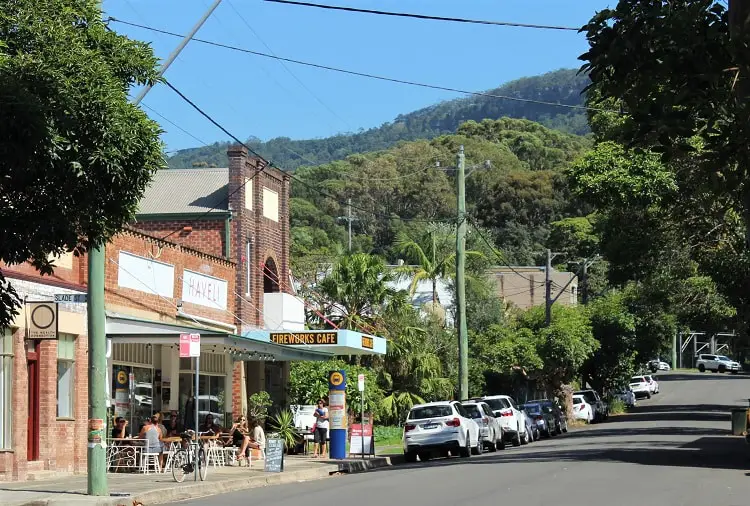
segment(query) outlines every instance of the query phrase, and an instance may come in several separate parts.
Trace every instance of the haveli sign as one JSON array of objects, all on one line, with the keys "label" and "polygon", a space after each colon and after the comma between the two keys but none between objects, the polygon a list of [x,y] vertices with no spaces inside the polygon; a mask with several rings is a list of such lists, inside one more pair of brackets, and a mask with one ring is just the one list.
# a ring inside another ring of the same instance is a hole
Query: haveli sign
[{"label": "haveli sign", "polygon": [[287,345],[334,345],[338,343],[337,332],[288,332],[284,333],[270,333],[270,339],[273,343]]}]

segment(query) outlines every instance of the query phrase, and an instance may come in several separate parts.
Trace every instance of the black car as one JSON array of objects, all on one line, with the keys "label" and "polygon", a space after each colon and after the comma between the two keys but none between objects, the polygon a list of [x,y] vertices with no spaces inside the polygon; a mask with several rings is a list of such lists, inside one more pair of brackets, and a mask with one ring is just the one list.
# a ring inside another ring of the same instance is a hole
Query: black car
[{"label": "black car", "polygon": [[559,434],[567,432],[567,419],[566,415],[558,405],[556,402],[548,399],[531,400],[525,404],[537,403],[542,407],[542,411],[547,415],[551,415],[552,419],[550,429],[550,434]]},{"label": "black car", "polygon": [[556,434],[554,428],[556,424],[555,418],[550,410],[545,409],[541,403],[536,401],[531,401],[523,404],[523,410],[528,420],[530,420],[537,433],[545,437],[549,437]]}]

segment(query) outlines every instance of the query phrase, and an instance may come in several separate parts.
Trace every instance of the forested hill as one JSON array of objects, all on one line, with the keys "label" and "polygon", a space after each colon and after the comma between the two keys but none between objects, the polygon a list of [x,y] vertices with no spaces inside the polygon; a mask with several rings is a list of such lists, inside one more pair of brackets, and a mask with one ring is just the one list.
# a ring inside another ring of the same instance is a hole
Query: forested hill
[{"label": "forested hill", "polygon": [[[497,119],[505,116],[532,120],[554,129],[581,135],[588,132],[587,117],[583,110],[501,99],[487,96],[474,96],[444,102],[397,117],[394,121],[375,128],[353,134],[343,134],[321,139],[297,140],[282,137],[263,142],[250,138],[247,144],[267,158],[286,169],[294,169],[302,165],[316,165],[342,159],[351,154],[376,151],[388,148],[403,140],[431,139],[443,134],[455,132],[459,124],[468,120]],[[486,93],[570,105],[582,105],[584,99],[581,93],[588,81],[588,77],[580,75],[574,69],[563,69],[541,75],[518,79]],[[227,166],[226,151],[228,143],[216,143],[209,146],[182,150],[169,158],[169,167],[174,168],[187,168],[201,166]]]}]

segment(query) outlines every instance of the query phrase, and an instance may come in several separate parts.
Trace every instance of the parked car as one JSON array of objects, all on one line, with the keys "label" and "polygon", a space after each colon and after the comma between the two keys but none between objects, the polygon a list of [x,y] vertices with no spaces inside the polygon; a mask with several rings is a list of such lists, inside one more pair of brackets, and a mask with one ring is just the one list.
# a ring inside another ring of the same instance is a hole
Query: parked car
[{"label": "parked car", "polygon": [[410,462],[415,462],[418,455],[421,461],[429,460],[435,452],[445,457],[456,453],[462,457],[469,457],[472,453],[477,454],[482,453],[484,447],[480,442],[478,425],[473,421],[460,403],[456,401],[441,401],[413,406],[410,411],[404,424],[403,443],[403,448],[405,459]]},{"label": "parked car", "polygon": [[573,407],[573,415],[576,420],[582,420],[590,424],[593,420],[593,410],[592,406],[588,403],[582,395],[574,395],[572,399]]},{"label": "parked car", "polygon": [[651,398],[651,388],[647,380],[644,376],[635,376],[631,378],[629,385],[631,389],[636,397],[645,397],[649,399]]},{"label": "parked car", "polygon": [[668,363],[663,361],[659,359],[654,359],[649,362],[648,367],[652,373],[659,371],[670,371],[671,367]]},{"label": "parked car", "polygon": [[489,405],[496,417],[500,420],[506,442],[510,442],[515,446],[520,446],[524,441],[528,442],[528,437],[526,429],[525,415],[518,407],[512,397],[505,395],[493,395],[489,396],[485,396],[480,399]]},{"label": "parked car", "polygon": [[544,410],[541,403],[533,401],[529,401],[522,406],[524,410],[532,420],[534,425],[541,436],[548,437],[555,435],[556,431],[554,430],[555,424],[555,420],[553,414],[549,411]]},{"label": "parked car", "polygon": [[524,406],[519,406],[524,414],[524,418],[528,434],[527,436],[528,442],[538,441],[541,437],[541,433],[535,422],[529,412],[525,408]]},{"label": "parked car", "polygon": [[559,434],[567,432],[567,419],[566,415],[556,402],[548,399],[532,400],[531,402],[539,403],[542,407],[543,412],[552,416],[552,424],[551,429],[554,433]]},{"label": "parked car", "polygon": [[604,402],[596,391],[592,389],[583,390],[574,392],[573,395],[581,395],[592,407],[593,411],[593,421],[596,422],[607,420],[609,415],[609,408],[606,402]]},{"label": "parked car", "polygon": [[499,420],[495,416],[487,403],[479,401],[467,401],[461,403],[468,414],[479,427],[480,439],[486,449],[492,452],[505,449],[505,440],[504,442],[502,427]]},{"label": "parked car", "polygon": [[613,397],[618,399],[622,401],[627,407],[635,407],[637,403],[637,399],[635,394],[628,384],[627,388],[626,386],[618,390],[613,393]]},{"label": "parked car", "polygon": [[704,354],[699,354],[696,362],[696,366],[700,372],[704,372],[708,370],[721,373],[728,372],[735,374],[741,371],[742,367],[738,362],[734,361],[727,357],[722,355]]},{"label": "parked car", "polygon": [[649,375],[644,375],[645,379],[648,381],[650,389],[652,394],[658,394],[659,392],[659,385],[657,381],[655,380],[653,376]]}]

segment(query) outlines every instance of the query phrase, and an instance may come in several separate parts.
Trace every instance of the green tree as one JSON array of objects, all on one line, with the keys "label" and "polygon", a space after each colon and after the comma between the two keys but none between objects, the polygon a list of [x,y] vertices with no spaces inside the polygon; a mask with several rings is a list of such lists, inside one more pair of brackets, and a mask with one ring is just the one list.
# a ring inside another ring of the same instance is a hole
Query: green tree
[{"label": "green tree", "polygon": [[[10,264],[29,261],[45,275],[55,270],[51,257],[69,251],[84,252],[89,246],[103,244],[133,217],[139,200],[156,169],[164,164],[159,139],[160,129],[141,110],[129,103],[127,93],[131,86],[155,82],[156,60],[149,46],[107,30],[97,1],[50,0],[45,2],[21,1],[5,2],[0,10],[0,175],[0,223],[0,260]],[[0,275],[0,326],[8,325],[20,304],[15,293]]]}]

